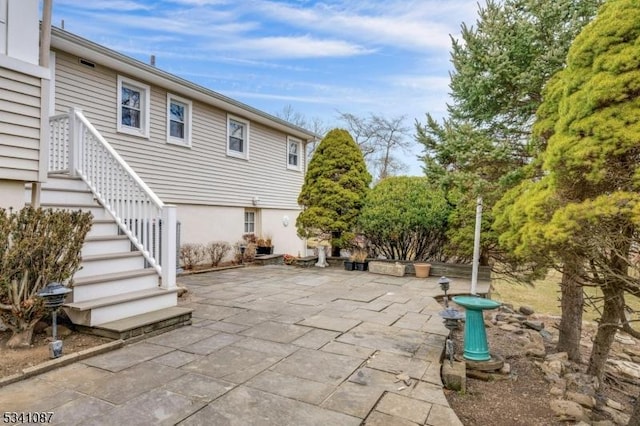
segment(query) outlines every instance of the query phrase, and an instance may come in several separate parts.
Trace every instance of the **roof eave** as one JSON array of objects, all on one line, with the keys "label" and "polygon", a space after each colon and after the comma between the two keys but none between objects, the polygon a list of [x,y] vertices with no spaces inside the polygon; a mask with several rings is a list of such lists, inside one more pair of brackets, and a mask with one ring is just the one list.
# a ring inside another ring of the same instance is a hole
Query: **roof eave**
[{"label": "roof eave", "polygon": [[230,113],[238,115],[250,120],[281,131],[289,135],[308,141],[321,138],[321,136],[245,104],[145,63],[53,26],[52,30],[51,47],[108,67],[117,71],[169,90],[173,93],[180,95],[214,106]]}]

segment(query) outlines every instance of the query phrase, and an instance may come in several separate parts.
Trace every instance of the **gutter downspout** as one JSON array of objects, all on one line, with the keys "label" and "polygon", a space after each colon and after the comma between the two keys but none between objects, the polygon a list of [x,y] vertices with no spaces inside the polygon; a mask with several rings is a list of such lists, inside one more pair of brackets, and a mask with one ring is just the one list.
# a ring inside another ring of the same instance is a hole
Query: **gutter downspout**
[{"label": "gutter downspout", "polygon": [[[39,61],[39,65],[45,68],[49,68],[49,56],[51,40],[52,0],[43,0],[43,9],[42,20],[40,30],[40,40]],[[32,182],[31,199],[31,206],[35,208],[40,207],[41,182]],[[41,126],[48,125],[48,121],[45,123],[41,123]]]}]

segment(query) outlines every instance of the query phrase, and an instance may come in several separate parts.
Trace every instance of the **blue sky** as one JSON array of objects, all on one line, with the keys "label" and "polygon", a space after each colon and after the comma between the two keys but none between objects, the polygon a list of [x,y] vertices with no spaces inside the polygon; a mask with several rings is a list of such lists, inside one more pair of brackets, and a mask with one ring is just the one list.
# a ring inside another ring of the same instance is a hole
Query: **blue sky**
[{"label": "blue sky", "polygon": [[[229,1],[225,0],[95,0],[53,0],[53,24],[59,27],[62,19],[67,30],[125,54],[147,62],[151,54],[156,55],[156,65],[162,69],[272,114],[280,114],[287,105],[310,120],[318,117],[329,128],[339,126],[338,111],[364,116],[375,113],[389,118],[404,115],[411,128],[416,119],[423,123],[427,111],[438,118],[443,116],[448,99],[450,35],[458,38],[461,22],[473,23],[477,15],[477,0],[358,1],[264,0]],[[419,151],[417,146],[403,158],[409,166],[408,174],[421,174],[415,156]]]}]

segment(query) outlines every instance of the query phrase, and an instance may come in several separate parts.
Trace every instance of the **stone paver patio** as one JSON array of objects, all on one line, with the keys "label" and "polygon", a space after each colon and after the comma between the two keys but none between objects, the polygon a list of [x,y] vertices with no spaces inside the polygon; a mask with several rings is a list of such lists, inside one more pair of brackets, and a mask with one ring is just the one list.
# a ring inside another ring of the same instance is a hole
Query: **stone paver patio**
[{"label": "stone paver patio", "polygon": [[[436,279],[399,278],[331,268],[300,269],[282,266],[265,266],[229,270],[178,278],[190,291],[186,306],[194,309],[192,326],[180,328],[32,378],[0,388],[0,406],[3,411],[54,411],[52,423],[62,425],[149,424],[218,425],[424,425],[445,426],[461,424],[448,405],[441,388],[439,360],[447,333],[438,314],[441,309],[433,297],[441,293]],[[453,279],[452,291],[462,293],[468,291],[469,280]],[[412,378],[410,386],[396,378],[402,372]]]}]

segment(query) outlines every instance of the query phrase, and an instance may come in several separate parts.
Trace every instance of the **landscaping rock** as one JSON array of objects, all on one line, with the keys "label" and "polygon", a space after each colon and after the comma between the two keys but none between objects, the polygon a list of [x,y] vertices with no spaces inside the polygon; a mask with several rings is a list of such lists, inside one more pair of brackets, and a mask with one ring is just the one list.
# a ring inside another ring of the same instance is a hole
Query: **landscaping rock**
[{"label": "landscaping rock", "polygon": [[545,361],[559,360],[563,362],[569,361],[568,360],[568,354],[565,352],[558,352],[553,354],[549,354],[545,357]]},{"label": "landscaping rock", "polygon": [[539,333],[544,340],[547,341],[553,341],[554,337],[554,335],[548,331],[543,329],[539,331]]},{"label": "landscaping rock", "polygon": [[616,341],[624,345],[635,345],[636,341],[630,336],[623,334],[617,333],[615,336],[615,341]]},{"label": "landscaping rock", "polygon": [[511,324],[504,324],[499,327],[501,330],[509,332],[513,332],[519,329],[520,328]]},{"label": "landscaping rock", "polygon": [[395,263],[375,261],[371,261],[368,265],[368,270],[372,273],[388,275],[400,277],[404,276],[406,272],[406,265],[399,263]]},{"label": "landscaping rock", "polygon": [[568,390],[581,393],[595,397],[596,393],[596,390],[599,386],[597,378],[583,373],[568,373],[564,375],[564,378],[567,382],[567,388]]},{"label": "landscaping rock", "polygon": [[617,373],[632,379],[636,380],[640,380],[640,365],[632,362],[619,360],[614,360],[610,359],[606,361],[613,369]]},{"label": "landscaping rock", "polygon": [[585,412],[581,405],[577,403],[572,401],[560,400],[552,400],[550,403],[550,407],[553,412],[559,417],[561,421],[587,421],[588,417]]},{"label": "landscaping rock", "polygon": [[512,304],[504,303],[498,308],[501,312],[509,313],[510,314],[514,314],[515,312]]},{"label": "landscaping rock", "polygon": [[615,424],[615,423],[609,420],[603,420],[599,421],[595,421],[591,423],[591,426],[614,426]]},{"label": "landscaping rock", "polygon": [[552,386],[550,389],[550,394],[554,396],[562,397],[564,395],[565,389],[561,387],[557,386]]},{"label": "landscaping rock", "polygon": [[520,305],[519,312],[521,313],[528,316],[534,314],[535,311],[530,307],[526,305],[522,305],[521,307]]},{"label": "landscaping rock", "polygon": [[461,392],[466,392],[466,366],[464,362],[453,361],[455,362],[444,362],[442,365],[442,377],[444,386],[448,389]]},{"label": "landscaping rock", "polygon": [[530,330],[529,329],[528,336],[530,343],[526,346],[524,350],[526,356],[530,356],[544,359],[546,355],[546,350],[544,345],[544,341],[538,332]]},{"label": "landscaping rock", "polygon": [[594,397],[587,395],[575,392],[569,391],[565,395],[568,400],[576,402],[582,406],[586,408],[591,409],[595,407],[596,401]]},{"label": "landscaping rock", "polygon": [[606,400],[606,404],[607,406],[619,411],[623,411],[624,410],[624,406],[620,403],[609,398]]},{"label": "landscaping rock", "polygon": [[182,297],[188,293],[188,289],[185,287],[177,285],[178,293],[178,297]]},{"label": "landscaping rock", "polygon": [[523,325],[529,328],[537,331],[541,331],[544,327],[544,323],[540,321],[531,321],[525,320],[524,322],[523,320]]},{"label": "landscaping rock", "polygon": [[548,374],[554,375],[558,377],[562,377],[563,369],[564,369],[563,364],[561,360],[552,360],[550,361],[546,361],[542,364],[542,368],[545,373]]},{"label": "landscaping rock", "polygon": [[541,349],[538,345],[531,344],[525,347],[525,355],[528,356],[536,358],[544,358],[546,354],[546,351],[543,346]]},{"label": "landscaping rock", "polygon": [[[63,325],[57,325],[57,337],[60,338],[64,338],[69,336],[73,333],[70,329]],[[47,326],[45,329],[45,334],[49,335],[50,337],[52,334],[52,326]]]},{"label": "landscaping rock", "polygon": [[603,412],[605,412],[610,415],[613,421],[616,425],[627,425],[629,421],[630,417],[630,415],[620,412],[610,407],[606,406],[605,406],[601,408]]}]

